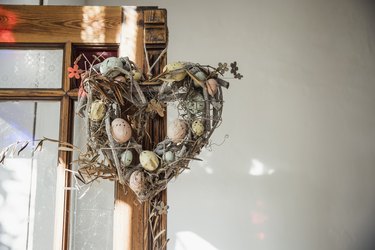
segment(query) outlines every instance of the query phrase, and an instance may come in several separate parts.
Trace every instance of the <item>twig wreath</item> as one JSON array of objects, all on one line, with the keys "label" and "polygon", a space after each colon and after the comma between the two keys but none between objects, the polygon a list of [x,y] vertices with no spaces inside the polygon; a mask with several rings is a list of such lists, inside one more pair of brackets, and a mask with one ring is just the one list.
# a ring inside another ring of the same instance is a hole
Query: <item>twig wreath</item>
[{"label": "twig wreath", "polygon": [[[82,84],[79,98],[78,113],[85,120],[87,139],[87,151],[79,155],[77,162],[79,166],[79,178],[84,182],[99,178],[117,178],[121,184],[127,184],[134,192],[140,201],[149,200],[166,188],[169,181],[187,169],[190,160],[195,160],[203,147],[207,145],[214,130],[220,125],[223,106],[223,98],[222,87],[229,88],[229,83],[220,78],[228,69],[227,64],[221,64],[216,68],[193,63],[186,63],[178,62],[166,65],[161,75],[145,80],[142,74],[135,64],[127,58],[119,58],[111,57],[92,67],[88,71],[82,72]],[[178,118],[169,125],[167,137],[162,141],[151,151],[142,149],[142,142],[147,135],[145,128],[155,116],[164,116],[168,103],[177,103]],[[236,78],[241,78],[236,63],[232,63],[232,72]],[[140,87],[149,86],[146,91]]]},{"label": "twig wreath", "polygon": [[[87,184],[99,178],[108,179],[116,179],[122,184],[127,184],[134,192],[140,202],[150,200],[167,187],[169,181],[183,172],[188,167],[190,160],[201,160],[196,157],[209,142],[210,137],[222,121],[223,101],[222,87],[229,88],[229,83],[221,78],[229,69],[227,63],[219,63],[217,67],[195,63],[181,62],[167,64],[160,75],[153,77],[149,74],[147,81],[135,63],[125,57],[120,58],[112,57],[108,58],[101,62],[99,57],[95,58],[94,62],[85,61],[91,65],[86,71],[78,69],[78,63],[82,55],[75,60],[74,65],[68,69],[70,78],[82,79],[79,94],[77,114],[84,119],[86,131],[86,150],[84,151],[69,143],[60,142],[59,150],[78,151],[80,156],[72,162],[79,166],[76,178]],[[146,132],[146,128],[151,120],[158,116],[164,117],[168,103],[177,104],[178,118],[169,125],[167,137],[152,150],[143,150],[142,143],[146,136],[150,137]],[[3,163],[6,155],[17,150],[18,154],[27,147],[29,142],[17,142],[4,149],[0,154],[0,163]],[[237,62],[229,64],[234,78],[242,79],[242,75],[238,71]],[[34,151],[41,147],[45,141],[59,142],[48,138],[40,140]]]}]

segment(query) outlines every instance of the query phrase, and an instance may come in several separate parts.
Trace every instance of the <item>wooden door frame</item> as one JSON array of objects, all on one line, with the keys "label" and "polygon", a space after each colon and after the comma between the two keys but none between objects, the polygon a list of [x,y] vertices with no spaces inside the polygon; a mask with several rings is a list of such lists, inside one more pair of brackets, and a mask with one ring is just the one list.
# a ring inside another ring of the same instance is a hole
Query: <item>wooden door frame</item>
[{"label": "wooden door frame", "polygon": [[[145,62],[145,53],[147,53],[151,65],[154,61],[166,47],[168,42],[167,17],[167,10],[154,7],[117,7],[95,6],[37,6],[4,5],[0,7],[0,49],[9,48],[59,47],[64,49],[63,76],[61,89],[0,89],[0,100],[51,100],[60,101],[60,124],[59,141],[72,142],[74,114],[74,103],[78,95],[78,90],[73,88],[66,69],[72,64],[72,46],[76,44],[92,46],[118,45],[120,49],[127,46],[128,30],[129,12],[136,13],[136,20],[133,24],[137,30],[134,51],[134,58],[130,58],[147,73],[147,66]],[[151,238],[148,228],[148,222],[149,203],[137,204],[135,196],[129,188],[125,194],[123,187],[117,183],[115,196],[116,198],[114,216],[114,249],[152,249]],[[63,190],[64,204],[62,217],[61,240],[60,249],[67,250],[69,246],[70,214],[70,190]],[[85,13],[90,10],[99,12],[102,14],[100,24],[105,36],[97,38],[101,34],[89,33],[83,36]],[[166,133],[166,119],[153,119],[149,132],[154,141],[145,145],[151,148],[156,143],[164,138]],[[70,168],[72,157],[71,152],[59,151],[58,156],[64,168]],[[166,63],[166,53],[154,68],[154,74],[159,73]],[[64,178],[65,186],[69,186],[71,182],[71,174],[66,174]],[[167,216],[163,215],[161,225],[163,229],[167,228]],[[131,222],[131,228],[130,232],[119,225]],[[129,236],[131,241],[124,244],[119,241]],[[161,194],[161,198],[166,204],[166,190]],[[121,203],[128,203],[128,208],[121,207]],[[166,242],[166,232],[160,240]],[[132,213],[129,217],[129,206]]]}]

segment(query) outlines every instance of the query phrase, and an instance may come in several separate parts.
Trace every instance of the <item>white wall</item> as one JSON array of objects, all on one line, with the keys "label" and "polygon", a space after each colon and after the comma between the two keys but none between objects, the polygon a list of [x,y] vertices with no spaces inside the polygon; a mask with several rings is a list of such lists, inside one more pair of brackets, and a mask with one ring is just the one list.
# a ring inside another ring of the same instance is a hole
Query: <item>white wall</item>
[{"label": "white wall", "polygon": [[375,55],[375,7],[373,1],[343,0],[319,1],[314,0],[306,1],[289,0],[285,1],[257,0],[229,1],[101,1],[89,0],[85,4],[100,5],[157,5],[168,9],[168,23],[170,32],[169,61],[184,60],[216,65],[220,61],[238,61],[241,71],[245,76],[242,81],[233,81],[229,90],[225,92],[226,99],[223,124],[214,135],[214,142],[220,143],[226,133],[230,136],[224,145],[203,153],[204,162],[192,164],[192,171],[182,176],[174,183],[169,186],[168,195],[170,210],[168,221],[168,232],[171,242],[168,249],[251,249],[288,250],[295,249],[314,250],[375,249],[375,217],[375,115]]}]

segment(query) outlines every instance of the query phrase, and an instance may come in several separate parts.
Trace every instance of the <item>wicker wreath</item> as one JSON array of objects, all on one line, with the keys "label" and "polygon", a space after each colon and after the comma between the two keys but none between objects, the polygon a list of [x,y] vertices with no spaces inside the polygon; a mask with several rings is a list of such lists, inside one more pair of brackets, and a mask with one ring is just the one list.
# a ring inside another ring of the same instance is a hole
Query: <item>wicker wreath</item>
[{"label": "wicker wreath", "polygon": [[[190,160],[195,160],[203,147],[207,145],[213,132],[221,124],[223,105],[223,98],[222,87],[229,88],[229,83],[220,78],[228,69],[227,64],[220,63],[218,67],[205,66],[195,63],[185,63],[179,62],[166,65],[162,74],[145,80],[144,76],[134,63],[127,58],[119,58],[111,57],[85,71],[79,72],[82,77],[77,113],[85,120],[87,139],[86,151],[80,153],[77,161],[79,168],[77,177],[85,183],[90,182],[98,178],[115,178],[122,184],[127,184],[135,193],[140,201],[145,201],[152,198],[161,191],[165,189],[169,181],[187,169]],[[152,120],[165,115],[167,104],[174,103],[178,111],[178,118],[168,126],[168,136],[156,145],[153,150],[144,150],[142,144],[149,136],[146,131]],[[235,78],[242,78],[235,63],[231,63],[232,69]]]}]

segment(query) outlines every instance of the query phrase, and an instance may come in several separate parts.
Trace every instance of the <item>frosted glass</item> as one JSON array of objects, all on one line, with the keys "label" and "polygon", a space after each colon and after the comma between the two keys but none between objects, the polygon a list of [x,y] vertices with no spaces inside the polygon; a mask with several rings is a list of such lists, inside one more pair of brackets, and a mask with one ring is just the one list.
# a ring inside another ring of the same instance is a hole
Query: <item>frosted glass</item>
[{"label": "frosted glass", "polygon": [[[85,186],[78,190],[74,189],[71,196],[71,229],[70,250],[79,250],[83,249],[88,250],[106,250],[112,249],[113,243],[113,222],[114,200],[114,182],[107,180],[94,181],[90,186]],[[85,133],[84,123],[83,119],[76,117],[74,123],[74,145],[84,149],[85,141],[86,140]],[[77,184],[73,177],[72,185]],[[77,159],[77,154],[73,154],[73,158]],[[76,163],[72,168],[77,169]],[[83,185],[80,182],[78,184]]]},{"label": "frosted glass", "polygon": [[63,50],[61,49],[8,49],[0,49],[0,88],[60,88],[62,84],[63,54]]},{"label": "frosted glass", "polygon": [[[53,242],[56,186],[57,145],[53,143],[45,143],[41,152],[37,152],[33,155],[30,147],[26,149],[18,156],[6,159],[4,166],[0,166],[0,249],[29,249],[48,250],[53,248]],[[34,132],[36,139],[45,136],[51,138],[59,138],[59,102],[6,101],[0,103],[0,149],[17,141],[32,140]],[[48,122],[48,126],[44,125]]]}]

